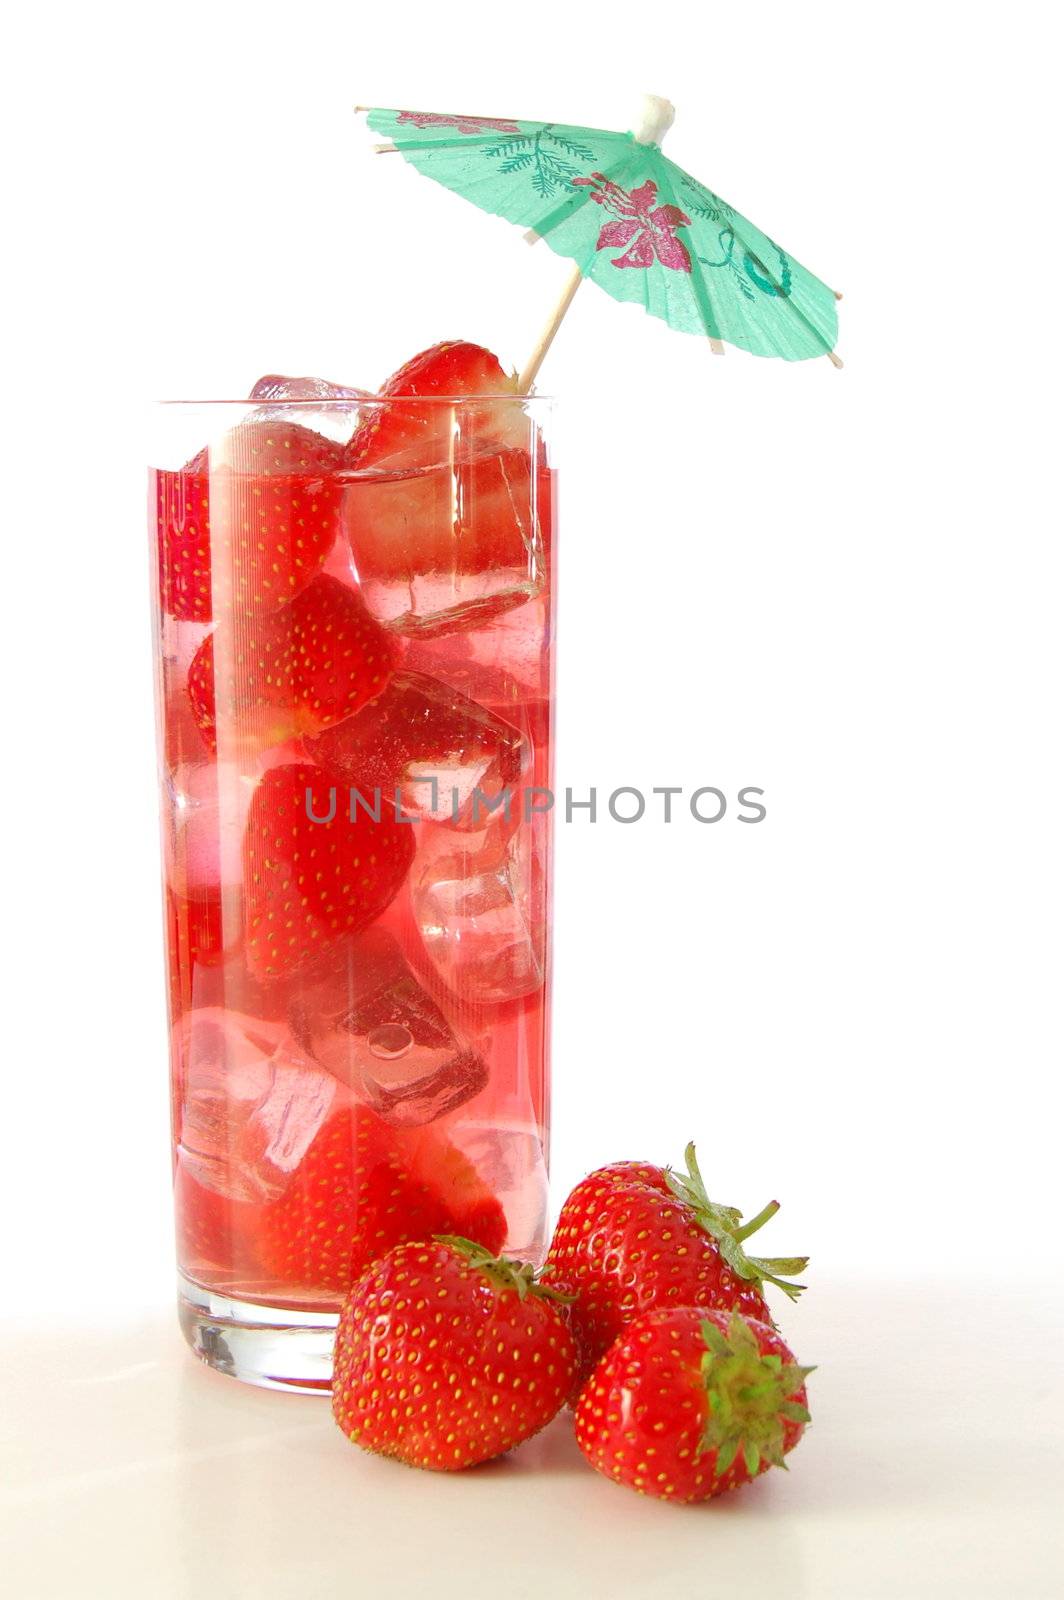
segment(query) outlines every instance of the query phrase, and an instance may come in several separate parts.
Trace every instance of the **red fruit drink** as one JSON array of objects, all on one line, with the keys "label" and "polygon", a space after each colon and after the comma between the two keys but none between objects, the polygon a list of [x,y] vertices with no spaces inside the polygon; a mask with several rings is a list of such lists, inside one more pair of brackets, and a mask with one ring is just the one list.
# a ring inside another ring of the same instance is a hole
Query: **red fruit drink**
[{"label": "red fruit drink", "polygon": [[345,1290],[368,1262],[398,1241],[455,1232],[532,1259],[543,1256],[546,1215],[554,478],[544,433],[545,402],[517,397],[495,359],[474,346],[449,345],[409,363],[378,397],[329,398],[328,385],[291,386],[266,407],[247,402],[163,407],[150,487],[157,574],[157,663],[180,1311],[188,1340],[209,1364],[252,1381],[289,1387],[328,1387],[333,1323]]}]

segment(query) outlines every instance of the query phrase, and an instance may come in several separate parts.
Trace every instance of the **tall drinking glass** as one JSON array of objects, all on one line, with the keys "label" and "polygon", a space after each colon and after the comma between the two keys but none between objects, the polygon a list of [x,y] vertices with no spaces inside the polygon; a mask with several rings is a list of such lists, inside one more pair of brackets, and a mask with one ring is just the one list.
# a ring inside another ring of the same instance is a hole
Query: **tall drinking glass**
[{"label": "tall drinking glass", "polygon": [[213,1367],[261,1385],[327,1388],[337,1308],[359,1270],[395,1242],[451,1232],[535,1260],[545,1247],[549,1043],[554,482],[546,401],[496,396],[426,399],[176,403],[157,410],[150,495],[172,1087],[173,1161],[181,1324],[194,1351]]}]

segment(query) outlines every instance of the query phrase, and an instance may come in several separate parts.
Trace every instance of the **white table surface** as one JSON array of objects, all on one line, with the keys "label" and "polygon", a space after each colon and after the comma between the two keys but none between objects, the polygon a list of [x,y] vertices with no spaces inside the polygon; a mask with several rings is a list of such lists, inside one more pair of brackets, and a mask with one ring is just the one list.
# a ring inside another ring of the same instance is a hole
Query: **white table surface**
[{"label": "white table surface", "polygon": [[4,1587],[14,1600],[66,1597],[205,1597],[449,1596],[675,1597],[686,1583],[692,1595],[796,1600],[1055,1599],[1064,1591],[1061,1329],[1040,1291],[1028,1290],[1028,1308],[969,1289],[912,1284],[813,1292],[784,1319],[799,1358],[821,1364],[809,1386],[815,1423],[791,1460],[793,1467],[709,1507],[679,1508],[643,1499],[592,1474],[575,1447],[566,1415],[510,1458],[463,1475],[424,1474],[364,1455],[342,1438],[324,1400],[256,1390],[202,1368],[183,1346],[171,1313],[109,1328],[7,1326],[0,1345],[4,1406]]}]

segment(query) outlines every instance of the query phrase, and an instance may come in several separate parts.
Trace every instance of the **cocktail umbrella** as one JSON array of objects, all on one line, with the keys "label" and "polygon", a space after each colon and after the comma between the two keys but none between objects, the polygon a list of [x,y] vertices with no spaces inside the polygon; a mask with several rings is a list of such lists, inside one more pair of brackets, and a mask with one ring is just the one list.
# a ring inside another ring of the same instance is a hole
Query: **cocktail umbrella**
[{"label": "cocktail umbrella", "polygon": [[724,340],[755,355],[797,360],[826,355],[838,367],[836,294],[721,198],[662,154],[661,143],[675,116],[669,101],[647,96],[643,117],[634,132],[623,132],[507,118],[360,107],[374,131],[388,138],[377,151],[398,153],[419,171],[487,211],[528,227],[529,236],[576,263],[570,279],[519,381],[527,392],[580,283],[587,278],[618,300],[635,302],[676,330],[706,337],[718,352]]}]

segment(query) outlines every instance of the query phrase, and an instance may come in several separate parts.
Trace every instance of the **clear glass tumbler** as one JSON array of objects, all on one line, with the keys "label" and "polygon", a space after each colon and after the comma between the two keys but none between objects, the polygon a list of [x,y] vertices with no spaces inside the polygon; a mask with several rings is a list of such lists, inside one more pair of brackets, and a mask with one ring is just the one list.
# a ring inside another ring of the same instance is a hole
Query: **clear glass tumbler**
[{"label": "clear glass tumbler", "polygon": [[545,1249],[548,1098],[552,741],[552,633],[555,481],[548,440],[549,402],[499,395],[390,400],[176,403],[157,408],[150,492],[172,1086],[173,1158],[181,1323],[193,1350],[213,1367],[261,1385],[327,1389],[337,1308],[353,1277],[392,1243],[447,1231],[535,1260]]}]

